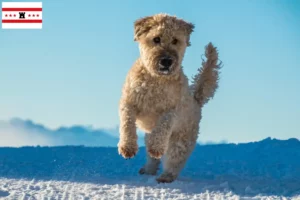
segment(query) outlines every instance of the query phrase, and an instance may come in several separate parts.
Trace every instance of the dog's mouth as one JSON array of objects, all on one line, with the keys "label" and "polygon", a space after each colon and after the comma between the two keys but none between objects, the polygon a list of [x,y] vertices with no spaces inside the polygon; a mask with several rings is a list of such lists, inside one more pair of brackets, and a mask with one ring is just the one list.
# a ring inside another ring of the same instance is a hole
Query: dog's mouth
[{"label": "dog's mouth", "polygon": [[167,75],[171,74],[172,70],[173,67],[171,66],[172,67],[167,67],[159,64],[158,71],[160,74]]},{"label": "dog's mouth", "polygon": [[172,73],[175,63],[175,59],[169,56],[165,56],[160,58],[158,63],[158,67],[157,69],[159,74],[166,75],[170,75]]}]

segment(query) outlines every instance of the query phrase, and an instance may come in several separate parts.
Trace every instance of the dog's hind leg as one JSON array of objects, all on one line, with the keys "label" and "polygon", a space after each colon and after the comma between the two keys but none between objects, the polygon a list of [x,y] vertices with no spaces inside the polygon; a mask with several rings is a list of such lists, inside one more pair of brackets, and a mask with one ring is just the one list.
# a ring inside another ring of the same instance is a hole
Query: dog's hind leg
[{"label": "dog's hind leg", "polygon": [[[147,159],[146,163],[139,171],[140,175],[141,174],[156,175],[157,172],[159,167],[160,161],[161,163],[160,159],[153,158],[149,155],[148,150],[146,150],[147,154]],[[147,144],[147,140],[149,139],[148,135],[150,134],[145,134],[145,144]],[[147,149],[147,146],[146,147]]]},{"label": "dog's hind leg", "polygon": [[[166,156],[163,163],[163,173],[155,180],[160,183],[169,183],[174,181],[178,176],[180,172],[184,166],[194,147],[196,142],[189,140],[190,139],[185,140],[179,139],[178,141],[176,134],[176,133],[173,133],[171,137],[167,151],[165,155]],[[177,133],[177,135],[179,135],[179,133]]]}]

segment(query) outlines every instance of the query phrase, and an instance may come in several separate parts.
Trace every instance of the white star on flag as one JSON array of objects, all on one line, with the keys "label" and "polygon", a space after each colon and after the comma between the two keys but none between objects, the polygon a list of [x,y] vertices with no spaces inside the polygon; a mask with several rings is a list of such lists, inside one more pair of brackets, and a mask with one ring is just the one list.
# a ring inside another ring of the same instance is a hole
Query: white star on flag
[{"label": "white star on flag", "polygon": [[42,2],[2,2],[2,28],[5,29],[42,29]]}]

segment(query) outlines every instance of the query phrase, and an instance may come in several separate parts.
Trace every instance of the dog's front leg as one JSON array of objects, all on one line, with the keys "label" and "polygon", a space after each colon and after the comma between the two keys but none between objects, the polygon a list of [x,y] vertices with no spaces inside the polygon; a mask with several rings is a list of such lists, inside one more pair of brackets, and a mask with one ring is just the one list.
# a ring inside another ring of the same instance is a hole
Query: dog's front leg
[{"label": "dog's front leg", "polygon": [[148,137],[147,144],[147,149],[150,156],[154,158],[158,159],[162,157],[167,147],[169,138],[171,134],[172,130],[172,127],[174,120],[175,115],[173,111],[169,111],[171,112],[166,113],[160,117],[156,126],[149,135]]},{"label": "dog's front leg", "polygon": [[118,145],[118,149],[119,153],[120,154],[125,158],[131,158],[135,156],[138,150],[137,138],[136,129],[136,123],[135,125],[136,119],[136,114],[135,110],[132,106],[126,105],[121,105],[120,108],[119,112],[120,116],[120,137]]}]

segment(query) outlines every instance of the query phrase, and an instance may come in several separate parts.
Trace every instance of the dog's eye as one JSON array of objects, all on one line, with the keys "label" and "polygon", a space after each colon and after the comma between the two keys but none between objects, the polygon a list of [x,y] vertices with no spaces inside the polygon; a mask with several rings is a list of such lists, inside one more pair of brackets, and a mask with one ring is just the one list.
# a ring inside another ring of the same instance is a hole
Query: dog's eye
[{"label": "dog's eye", "polygon": [[159,44],[160,42],[160,37],[155,37],[153,40],[154,43]]},{"label": "dog's eye", "polygon": [[175,37],[175,39],[173,39],[172,44],[175,45],[179,42],[178,41]]}]

